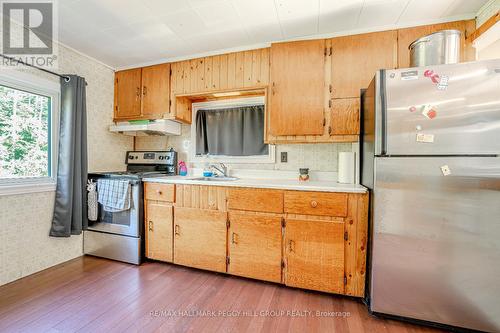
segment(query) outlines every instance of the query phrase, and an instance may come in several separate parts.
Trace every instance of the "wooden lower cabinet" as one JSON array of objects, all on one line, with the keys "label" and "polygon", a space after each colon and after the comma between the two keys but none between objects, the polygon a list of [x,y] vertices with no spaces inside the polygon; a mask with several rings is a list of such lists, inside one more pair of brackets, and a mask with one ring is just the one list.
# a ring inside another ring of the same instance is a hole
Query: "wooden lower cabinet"
[{"label": "wooden lower cabinet", "polygon": [[226,243],[227,213],[215,210],[200,209],[194,208],[175,207],[175,213],[174,236],[174,263],[197,268],[221,272],[226,272]]},{"label": "wooden lower cabinet", "polygon": [[219,186],[179,185],[146,183],[145,190],[147,195],[145,200],[146,254],[147,258],[208,270],[277,283],[283,283],[288,286],[358,297],[365,296],[366,256],[368,229],[368,193],[339,193],[223,187]]},{"label": "wooden lower cabinet", "polygon": [[172,262],[173,248],[173,209],[172,204],[153,201],[146,201],[145,218],[145,224],[146,257],[151,259],[169,262]]},{"label": "wooden lower cabinet", "polygon": [[286,285],[301,288],[341,294],[344,293],[344,222],[316,220],[286,219],[284,252],[285,258],[284,280]]},{"label": "wooden lower cabinet", "polygon": [[281,283],[282,239],[282,228],[281,224],[282,218],[278,215],[273,216],[256,213],[230,212],[229,217],[230,223],[228,237],[229,258],[228,273],[241,276],[257,279]]}]

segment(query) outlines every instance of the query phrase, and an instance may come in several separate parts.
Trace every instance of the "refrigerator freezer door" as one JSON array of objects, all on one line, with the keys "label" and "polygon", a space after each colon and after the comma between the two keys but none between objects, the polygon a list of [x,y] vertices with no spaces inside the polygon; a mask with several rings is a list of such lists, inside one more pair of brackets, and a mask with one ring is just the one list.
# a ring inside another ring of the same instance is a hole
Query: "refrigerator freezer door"
[{"label": "refrigerator freezer door", "polygon": [[500,157],[430,157],[386,158],[382,157],[375,160],[375,185],[373,206],[370,293],[372,311],[474,329],[495,332],[500,332],[500,282]]},{"label": "refrigerator freezer door", "polygon": [[385,77],[386,123],[386,155],[461,155],[496,154],[500,153],[500,59],[486,61],[386,71]]}]

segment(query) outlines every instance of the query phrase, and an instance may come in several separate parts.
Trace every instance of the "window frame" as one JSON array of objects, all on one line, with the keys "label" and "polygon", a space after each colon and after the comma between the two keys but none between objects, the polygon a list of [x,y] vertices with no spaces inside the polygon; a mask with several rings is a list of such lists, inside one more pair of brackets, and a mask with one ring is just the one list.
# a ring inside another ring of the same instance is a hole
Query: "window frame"
[{"label": "window frame", "polygon": [[3,70],[0,74],[0,84],[11,88],[26,91],[26,92],[46,96],[51,98],[51,108],[49,116],[49,176],[45,177],[13,178],[0,179],[0,195],[8,195],[52,191],[56,189],[59,134],[60,100],[60,85],[59,81],[52,81],[35,75],[28,72],[24,72],[8,69],[10,70]]},{"label": "window frame", "polygon": [[[258,104],[263,104],[266,109],[266,101],[264,96],[260,96],[258,97],[252,97],[228,99],[194,103],[192,105],[192,119],[196,119],[197,110],[204,109],[205,110],[236,107],[251,106]],[[210,158],[217,162],[244,164],[274,164],[276,158],[275,145],[271,144],[268,144],[268,155],[237,156],[223,155],[210,155]],[[190,144],[189,155],[192,162],[197,163],[207,162],[207,157],[196,155],[196,124],[194,121],[191,126]]]}]

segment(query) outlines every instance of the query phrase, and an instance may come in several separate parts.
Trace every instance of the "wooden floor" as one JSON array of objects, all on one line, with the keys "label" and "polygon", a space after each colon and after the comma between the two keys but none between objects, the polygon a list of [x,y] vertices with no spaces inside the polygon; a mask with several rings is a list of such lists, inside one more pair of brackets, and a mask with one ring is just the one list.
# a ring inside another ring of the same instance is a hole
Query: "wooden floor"
[{"label": "wooden floor", "polygon": [[108,260],[89,257],[81,257],[14,282],[0,287],[0,332],[187,332],[396,332],[439,332],[432,329],[371,317],[362,303],[355,299],[289,288],[278,285],[229,276],[161,263],[149,262],[138,267]]}]

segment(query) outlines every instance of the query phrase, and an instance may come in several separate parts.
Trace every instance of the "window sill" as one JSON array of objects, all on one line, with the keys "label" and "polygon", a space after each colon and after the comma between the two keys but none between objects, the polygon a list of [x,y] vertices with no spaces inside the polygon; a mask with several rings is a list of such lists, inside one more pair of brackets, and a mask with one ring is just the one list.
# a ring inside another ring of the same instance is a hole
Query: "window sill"
[{"label": "window sill", "polygon": [[43,192],[50,192],[56,190],[56,182],[41,182],[39,183],[22,183],[14,184],[16,183],[8,184],[0,184],[0,196],[16,195]]}]

